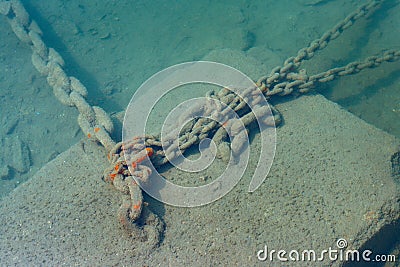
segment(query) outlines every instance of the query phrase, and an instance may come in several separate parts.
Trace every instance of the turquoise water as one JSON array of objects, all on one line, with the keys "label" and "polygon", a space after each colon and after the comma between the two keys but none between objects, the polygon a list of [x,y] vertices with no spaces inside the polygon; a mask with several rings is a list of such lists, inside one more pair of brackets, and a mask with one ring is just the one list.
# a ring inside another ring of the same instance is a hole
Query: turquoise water
[{"label": "turquoise water", "polygon": [[[226,49],[243,52],[261,63],[262,69],[247,74],[256,81],[262,73],[268,74],[270,69],[296,53],[345,17],[364,1],[295,0],[272,1],[71,1],[41,1],[25,0],[24,5],[43,30],[45,43],[59,51],[66,62],[67,73],[76,76],[89,88],[89,103],[101,106],[112,115],[123,110],[136,89],[153,74],[171,65],[187,61],[200,60],[211,52]],[[3,148],[0,160],[1,165],[0,198],[25,181],[44,165],[83,137],[76,122],[77,113],[74,109],[63,106],[56,101],[45,79],[39,75],[31,65],[29,48],[15,38],[6,20],[2,18],[0,49],[0,106],[1,118],[0,141]],[[400,63],[385,63],[380,67],[322,85],[317,90],[364,120],[400,138],[400,77]],[[397,1],[388,1],[368,20],[360,20],[305,65],[308,73],[316,73],[379,53],[384,49],[400,49],[399,8]]]}]

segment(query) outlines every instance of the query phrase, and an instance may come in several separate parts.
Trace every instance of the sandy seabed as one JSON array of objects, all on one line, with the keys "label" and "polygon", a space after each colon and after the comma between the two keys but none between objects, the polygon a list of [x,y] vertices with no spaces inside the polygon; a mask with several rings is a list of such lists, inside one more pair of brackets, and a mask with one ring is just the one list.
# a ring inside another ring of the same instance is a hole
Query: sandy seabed
[{"label": "sandy seabed", "polygon": [[[58,104],[44,79],[38,75],[30,64],[30,50],[18,41],[9,28],[6,21],[2,19],[1,35],[1,85],[2,117],[1,140],[19,140],[29,148],[29,168],[19,171],[11,167],[12,179],[1,178],[1,192],[0,262],[9,265],[132,265],[136,266],[229,265],[266,265],[271,262],[259,262],[255,254],[266,245],[271,249],[314,249],[318,251],[334,247],[338,238],[346,238],[350,248],[372,248],[376,251],[385,251],[398,232],[399,208],[398,183],[391,178],[389,157],[398,149],[398,115],[400,97],[397,89],[399,63],[389,63],[377,69],[339,80],[319,89],[327,96],[347,107],[358,116],[393,134],[389,134],[370,125],[318,94],[287,100],[276,105],[284,117],[284,124],[277,129],[278,142],[274,164],[263,185],[251,195],[246,191],[257,160],[259,136],[255,134],[252,143],[252,157],[246,175],[228,195],[210,205],[193,209],[177,208],[161,204],[147,197],[150,209],[160,216],[166,227],[161,242],[155,249],[146,243],[131,239],[118,224],[116,212],[120,204],[120,194],[100,179],[107,164],[104,149],[82,138],[76,119],[76,111]],[[339,4],[328,1],[323,5],[310,5],[311,1],[292,1],[293,11],[286,10],[283,3],[256,3],[225,6],[221,4],[209,10],[202,3],[192,8],[199,13],[167,15],[171,11],[187,6],[165,6],[156,10],[151,4],[140,3],[133,10],[128,1],[101,3],[23,1],[28,10],[45,32],[47,42],[62,54],[67,63],[69,73],[78,77],[88,86],[91,103],[102,106],[111,114],[125,108],[134,90],[151,75],[167,66],[184,61],[202,59],[219,61],[237,68],[255,79],[267,73],[355,9],[359,2],[343,1]],[[384,17],[378,14],[368,21],[360,21],[305,66],[310,73],[323,70],[380,52],[384,48],[398,48],[398,7],[387,0],[383,8]],[[193,177],[173,169],[166,169],[163,174],[171,179],[189,180]],[[6,165],[8,154],[21,166],[11,147],[8,151],[3,150],[1,162]],[[210,174],[220,171],[225,165],[217,161],[210,170]],[[154,41],[154,29],[160,32]],[[216,20],[222,29],[215,29]],[[252,41],[251,33],[258,37]],[[342,265],[337,261],[332,265]]]}]

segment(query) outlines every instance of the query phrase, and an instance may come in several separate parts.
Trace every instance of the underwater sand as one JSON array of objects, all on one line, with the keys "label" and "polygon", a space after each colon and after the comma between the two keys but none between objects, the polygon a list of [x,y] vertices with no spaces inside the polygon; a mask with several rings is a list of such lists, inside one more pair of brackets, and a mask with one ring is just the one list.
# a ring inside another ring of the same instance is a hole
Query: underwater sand
[{"label": "underwater sand", "polygon": [[[161,215],[166,227],[162,243],[154,249],[144,242],[138,242],[128,237],[116,219],[116,212],[120,204],[119,192],[100,180],[101,174],[107,163],[104,149],[86,140],[84,146],[77,144],[40,170],[34,177],[10,193],[1,203],[0,258],[9,264],[81,265],[188,266],[222,265],[251,266],[265,263],[257,261],[256,252],[266,245],[271,249],[313,249],[317,251],[334,247],[337,238],[346,238],[350,248],[359,248],[375,236],[387,234],[385,227],[399,220],[398,189],[390,174],[387,159],[393,152],[392,148],[400,143],[394,137],[369,125],[320,96],[307,96],[278,106],[286,118],[286,125],[278,130],[278,141],[275,161],[271,171],[261,187],[252,194],[247,192],[251,172],[255,165],[257,158],[253,156],[250,161],[249,168],[244,177],[232,191],[216,202],[199,208],[178,208],[156,203],[150,199],[149,207]],[[195,179],[189,175],[184,176],[175,170],[166,172],[166,177],[180,175],[180,179]],[[383,244],[374,243],[367,247],[377,252],[382,250]],[[252,144],[252,149],[257,151],[258,134]],[[297,266],[305,266],[304,261]],[[224,166],[217,163],[217,168]],[[337,261],[334,266],[341,265]]]},{"label": "underwater sand", "polygon": [[[256,264],[254,254],[264,243],[291,248],[304,244],[317,248],[331,246],[350,227],[348,235],[357,247],[377,233],[383,224],[398,221],[398,211],[384,210],[399,193],[390,178],[390,157],[399,143],[395,138],[367,125],[318,96],[302,98],[277,105],[286,122],[278,131],[278,151],[272,170],[262,187],[251,196],[244,192],[249,181],[244,181],[220,201],[200,209],[180,209],[154,204],[167,225],[164,242],[145,259],[140,253],[148,253],[146,246],[121,237],[122,230],[116,226],[115,212],[120,203],[118,192],[104,184],[100,178],[105,162],[103,150],[93,147],[93,155],[84,155],[69,150],[35,175],[42,166],[79,141],[83,137],[76,122],[77,112],[57,102],[45,80],[34,69],[30,60],[30,50],[16,39],[7,22],[1,17],[0,81],[1,121],[0,136],[2,148],[0,164],[9,166],[9,172],[0,179],[1,206],[3,225],[0,229],[2,250],[1,263],[41,263],[42,258],[53,265],[78,263],[88,265],[135,264],[164,265],[169,258],[171,265],[191,262]],[[173,64],[191,60],[212,59],[234,66],[256,80],[323,33],[355,9],[363,1],[323,1],[317,5],[309,5],[314,1],[245,1],[209,3],[199,1],[176,3],[137,1],[100,1],[84,3],[77,1],[30,1],[23,1],[28,11],[45,33],[45,40],[48,45],[56,48],[65,59],[68,73],[77,77],[89,88],[90,104],[103,106],[110,114],[123,110],[137,87],[154,73]],[[366,121],[398,137],[400,133],[399,61],[329,83],[317,89]],[[361,20],[305,65],[310,74],[378,54],[384,48],[399,48],[399,8],[395,1],[386,1],[380,11],[367,21]],[[370,226],[363,216],[370,208],[382,212],[382,219]],[[345,146],[351,152],[338,156],[340,144],[349,138],[353,141]],[[21,155],[8,143],[22,145]],[[228,208],[240,199],[238,210]],[[338,202],[351,205],[347,212]],[[321,121],[321,111],[326,111],[326,121]],[[344,186],[333,190],[325,184]],[[311,136],[306,136],[300,127],[305,127]],[[318,208],[313,207],[316,198],[320,201]],[[338,122],[334,133],[330,127]],[[338,215],[344,216],[347,220],[339,220]],[[223,236],[229,245],[223,246]],[[312,155],[320,161],[309,160]],[[301,177],[304,184],[295,182]],[[60,161],[66,160],[68,169]],[[337,192],[340,201],[334,201]],[[21,188],[17,186],[29,179]],[[349,164],[356,161],[357,167]]]}]

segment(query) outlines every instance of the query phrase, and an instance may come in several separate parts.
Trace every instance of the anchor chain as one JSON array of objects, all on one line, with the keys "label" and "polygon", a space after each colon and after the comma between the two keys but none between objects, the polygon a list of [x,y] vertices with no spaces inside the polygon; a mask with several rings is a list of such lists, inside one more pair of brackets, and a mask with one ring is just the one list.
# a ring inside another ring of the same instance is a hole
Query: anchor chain
[{"label": "anchor chain", "polygon": [[[288,58],[283,65],[273,68],[270,74],[260,78],[253,87],[245,88],[241,98],[228,88],[224,88],[217,92],[211,91],[205,96],[210,99],[206,106],[206,115],[213,116],[222,116],[223,126],[211,118],[199,118],[191,120],[178,135],[178,141],[170,142],[164,148],[159,137],[148,135],[125,142],[116,143],[110,136],[113,130],[113,124],[108,114],[100,107],[92,106],[86,101],[87,89],[77,78],[67,75],[63,69],[65,62],[57,51],[46,46],[42,38],[43,34],[36,22],[32,20],[19,0],[0,1],[0,14],[5,15],[13,31],[19,39],[30,46],[32,50],[32,62],[38,72],[45,76],[57,99],[66,106],[73,106],[79,111],[78,122],[84,134],[89,138],[100,143],[107,149],[110,166],[104,171],[103,178],[106,182],[113,184],[116,189],[123,193],[123,202],[118,211],[118,219],[131,235],[137,238],[151,242],[155,247],[158,243],[163,226],[159,218],[147,210],[144,204],[142,192],[135,180],[146,181],[151,174],[151,169],[145,165],[149,158],[156,167],[164,164],[176,156],[175,152],[178,148],[182,153],[188,148],[206,138],[212,138],[219,147],[219,151],[223,150],[221,146],[225,147],[225,151],[232,151],[234,155],[240,151],[243,144],[240,140],[244,130],[236,132],[230,145],[226,142],[227,131],[238,129],[238,124],[250,125],[257,117],[261,117],[264,124],[269,125],[279,124],[281,120],[279,112],[272,105],[270,110],[265,107],[257,105],[260,101],[260,95],[254,94],[257,85],[264,97],[268,100],[274,97],[307,93],[318,84],[327,82],[339,77],[355,74],[365,69],[378,67],[381,63],[397,61],[400,57],[400,50],[391,50],[384,52],[382,56],[372,56],[362,61],[358,61],[309,76],[304,69],[299,69],[303,62],[312,58],[316,52],[325,48],[329,42],[339,37],[341,33],[353,25],[355,21],[362,17],[368,16],[378,8],[382,1],[373,0],[361,6],[336,25],[306,47],[299,50],[296,56]],[[179,121],[184,121],[199,107],[194,107],[182,116]],[[229,108],[234,110],[240,118],[230,118],[225,111]],[[255,104],[255,109],[251,111],[245,101]],[[220,101],[228,106],[215,105]]]}]

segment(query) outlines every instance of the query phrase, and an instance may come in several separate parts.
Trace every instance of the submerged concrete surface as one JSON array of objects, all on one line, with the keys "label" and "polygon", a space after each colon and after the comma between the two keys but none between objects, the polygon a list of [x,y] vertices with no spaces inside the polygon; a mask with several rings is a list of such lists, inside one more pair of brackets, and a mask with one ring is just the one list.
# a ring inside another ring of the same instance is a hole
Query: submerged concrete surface
[{"label": "submerged concrete surface", "polygon": [[[251,145],[253,157],[245,176],[233,190],[221,199],[207,206],[189,209],[166,206],[149,199],[149,207],[158,213],[165,223],[164,237],[158,248],[152,249],[146,244],[130,239],[119,226],[116,215],[120,202],[119,193],[101,180],[101,175],[107,163],[104,149],[87,141],[75,145],[44,167],[33,177],[0,202],[0,265],[131,265],[136,266],[231,265],[272,265],[281,266],[282,262],[259,262],[255,254],[266,246],[271,250],[301,250],[312,249],[318,253],[325,249],[335,249],[338,238],[346,239],[349,248],[378,248],[380,238],[393,235],[399,220],[399,187],[390,175],[390,157],[399,143],[394,137],[362,121],[321,96],[315,94],[277,105],[285,119],[284,125],[277,129],[278,141],[275,161],[270,172],[261,187],[253,193],[246,193],[252,170],[256,163],[258,137],[257,133]],[[189,175],[171,169],[165,171],[165,176],[191,180]],[[315,262],[299,262],[297,266],[316,265]],[[325,264],[342,265],[340,261],[331,262],[326,259]]]}]

